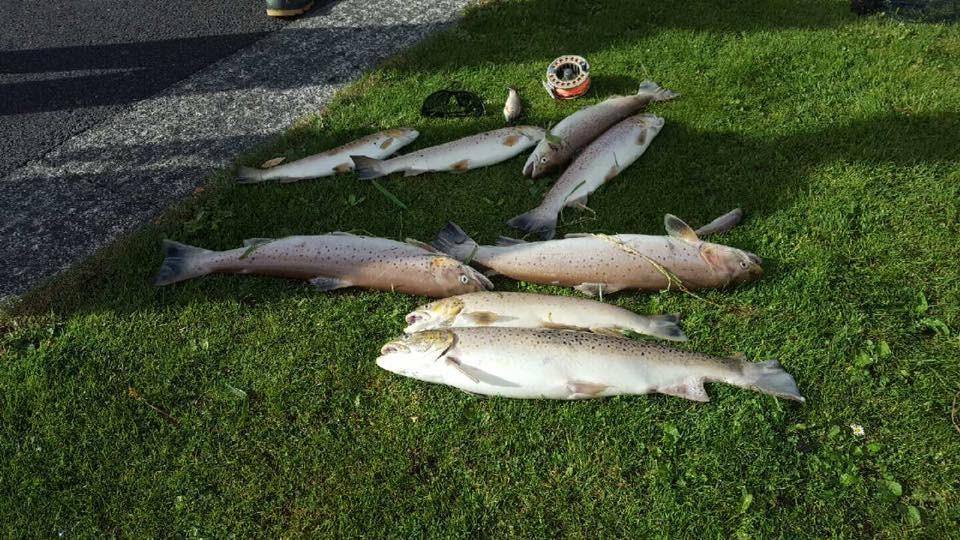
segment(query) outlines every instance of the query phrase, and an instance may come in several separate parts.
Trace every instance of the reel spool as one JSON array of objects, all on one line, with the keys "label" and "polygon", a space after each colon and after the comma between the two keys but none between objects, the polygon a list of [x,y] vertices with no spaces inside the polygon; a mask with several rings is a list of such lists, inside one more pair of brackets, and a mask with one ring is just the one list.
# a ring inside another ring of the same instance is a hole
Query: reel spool
[{"label": "reel spool", "polygon": [[543,86],[552,98],[562,100],[573,99],[579,97],[587,92],[590,86],[589,64],[583,57],[575,55],[564,55],[556,59],[547,67],[546,76]]}]

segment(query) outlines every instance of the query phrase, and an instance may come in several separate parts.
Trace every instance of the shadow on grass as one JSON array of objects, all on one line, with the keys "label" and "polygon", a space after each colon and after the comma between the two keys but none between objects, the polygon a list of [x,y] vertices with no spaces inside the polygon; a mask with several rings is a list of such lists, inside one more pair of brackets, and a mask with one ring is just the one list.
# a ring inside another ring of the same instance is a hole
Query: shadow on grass
[{"label": "shadow on grass", "polygon": [[[770,140],[727,132],[707,132],[679,124],[668,124],[659,137],[655,149],[620,177],[594,194],[592,206],[599,211],[598,218],[562,232],[592,231],[661,234],[660,224],[664,212],[674,213],[693,223],[703,223],[736,206],[746,208],[747,220],[772,214],[801,192],[812,170],[836,162],[905,165],[956,161],[953,134],[960,131],[960,113],[945,113],[911,116],[894,114]],[[13,312],[19,316],[51,312],[64,316],[107,309],[126,312],[188,303],[198,297],[213,301],[267,302],[291,296],[319,294],[305,284],[260,277],[210,277],[157,290],[150,281],[161,261],[160,240],[166,235],[189,243],[199,238],[209,248],[222,249],[239,246],[243,238],[311,234],[337,230],[356,230],[378,235],[395,236],[381,221],[344,204],[330,212],[331,197],[353,189],[370,190],[370,184],[348,177],[280,186],[273,184],[229,188],[207,202],[201,198],[190,207],[170,214],[161,225],[152,225],[87,260],[48,287],[40,288],[26,295]],[[540,194],[527,192],[513,183],[506,187],[511,201],[493,214],[488,207],[452,199],[439,213],[423,202],[446,182],[461,183],[464,178],[485,173],[474,171],[465,175],[432,175],[424,178],[383,180],[410,201],[410,211],[427,217],[404,234],[428,241],[445,220],[454,220],[473,230],[481,230],[480,242],[490,242],[498,234],[512,234],[503,221],[539,202]],[[202,231],[190,230],[184,222],[202,208],[211,215],[221,207],[247,212],[238,216],[228,211],[221,224],[200,223]],[[447,140],[461,135],[470,126],[430,130],[430,139]],[[526,158],[522,155],[487,171],[507,178]],[[313,199],[328,199],[322,209],[300,206]],[[603,208],[608,205],[622,208],[624,203],[635,204],[625,213]],[[287,215],[277,216],[273,208],[293,208]],[[738,245],[752,251],[756,246]]]}]

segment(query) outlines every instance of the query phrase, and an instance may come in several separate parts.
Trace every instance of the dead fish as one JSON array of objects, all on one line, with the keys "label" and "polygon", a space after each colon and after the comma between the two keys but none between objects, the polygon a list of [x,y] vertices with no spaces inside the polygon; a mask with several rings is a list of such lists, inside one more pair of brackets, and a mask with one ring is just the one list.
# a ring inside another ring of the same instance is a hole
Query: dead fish
[{"label": "dead fish", "polygon": [[453,223],[448,223],[433,243],[434,247],[460,260],[469,260],[513,279],[542,284],[569,286],[591,296],[627,289],[660,290],[677,285],[676,280],[689,289],[720,288],[755,280],[762,276],[761,259],[754,254],[728,246],[701,241],[690,227],[676,216],[666,214],[665,225],[668,236],[622,234],[618,235],[586,234],[568,235],[563,239],[527,243],[520,240],[501,238],[496,246],[480,246]]},{"label": "dead fish", "polygon": [[489,326],[494,327],[568,329],[590,331],[624,338],[624,332],[629,331],[674,341],[686,341],[687,338],[677,323],[680,318],[676,315],[643,316],[617,306],[582,298],[511,292],[477,292],[447,298],[424,305],[407,315],[405,319],[409,326],[403,331],[408,334],[430,329]]},{"label": "dead fish", "polygon": [[550,131],[538,145],[525,163],[523,174],[536,179],[569,162],[576,152],[595,139],[615,123],[642,110],[652,101],[667,101],[680,95],[660,87],[657,83],[650,81],[643,81],[636,95],[612,97],[598,104],[581,109],[565,118],[555,126]]},{"label": "dead fish", "polygon": [[361,155],[376,158],[388,157],[417,138],[419,134],[417,130],[409,128],[401,128],[382,131],[353,141],[342,146],[283,165],[267,169],[244,167],[238,169],[238,183],[254,183],[275,180],[286,183],[299,180],[323,177],[348,173],[353,170],[353,162],[350,158],[351,155]]},{"label": "dead fish", "polygon": [[352,156],[357,173],[361,179],[373,179],[396,172],[404,172],[404,176],[413,176],[429,172],[462,172],[499,163],[510,159],[539,142],[544,137],[544,129],[532,126],[514,126],[473,135],[450,142],[416,151],[388,160],[381,160],[360,156]]},{"label": "dead fish", "polygon": [[601,186],[627,168],[643,154],[665,123],[662,118],[652,114],[640,114],[628,118],[613,126],[588,145],[566,170],[545,195],[540,206],[507,222],[508,226],[530,233],[540,234],[545,240],[553,238],[559,213],[565,207],[585,207],[588,196]]},{"label": "dead fish", "polygon": [[805,402],[794,379],[776,360],[755,363],[739,358],[722,358],[670,348],[653,342],[622,339],[584,332],[512,328],[459,328],[419,332],[399,338],[384,345],[376,362],[383,369],[414,379],[456,387],[468,393],[512,398],[569,400],[657,393],[702,402],[710,401],[703,384],[709,382],[720,382],[790,400]]},{"label": "dead fish", "polygon": [[503,111],[504,117],[506,122],[511,123],[518,119],[522,113],[522,102],[516,89],[512,87],[508,87],[508,94]]},{"label": "dead fish", "polygon": [[493,285],[486,277],[469,266],[419,244],[404,243],[387,239],[336,232],[317,236],[293,236],[277,239],[252,239],[245,242],[245,247],[226,251],[212,251],[167,240],[163,244],[165,258],[155,280],[156,285],[161,286],[213,273],[250,274],[294,278],[307,280],[322,292],[348,287],[360,287],[436,297],[447,296],[490,289]]}]

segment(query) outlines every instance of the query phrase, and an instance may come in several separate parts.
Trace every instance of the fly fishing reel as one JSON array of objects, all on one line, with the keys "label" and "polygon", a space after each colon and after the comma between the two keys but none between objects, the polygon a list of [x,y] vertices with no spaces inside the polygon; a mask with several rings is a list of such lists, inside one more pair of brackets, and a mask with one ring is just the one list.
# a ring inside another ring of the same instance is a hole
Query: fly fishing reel
[{"label": "fly fishing reel", "polygon": [[579,97],[587,92],[590,86],[589,64],[584,57],[573,55],[566,55],[557,58],[547,67],[546,76],[543,86],[552,98],[562,100],[573,99]]}]

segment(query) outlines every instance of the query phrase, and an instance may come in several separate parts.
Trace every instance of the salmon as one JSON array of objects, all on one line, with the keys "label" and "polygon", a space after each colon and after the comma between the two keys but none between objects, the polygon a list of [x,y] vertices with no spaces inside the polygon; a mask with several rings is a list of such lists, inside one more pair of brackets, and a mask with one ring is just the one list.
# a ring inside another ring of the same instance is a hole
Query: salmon
[{"label": "salmon", "polygon": [[258,238],[245,241],[245,247],[224,251],[212,251],[167,240],[163,243],[165,258],[155,280],[155,285],[162,286],[214,273],[263,275],[307,280],[321,292],[350,287],[357,287],[401,292],[432,297],[442,297],[490,289],[493,285],[487,278],[469,266],[416,243],[405,243],[387,239],[336,232],[317,236],[293,236],[277,239]]},{"label": "salmon", "polygon": [[615,123],[644,109],[650,102],[670,100],[680,95],[661,87],[653,81],[643,81],[636,95],[612,97],[598,104],[581,109],[568,116],[551,129],[529,157],[523,169],[523,174],[533,178],[538,178],[568,163],[579,150],[594,140]]},{"label": "salmon", "polygon": [[703,385],[708,382],[720,382],[789,400],[805,402],[794,379],[776,360],[754,363],[741,358],[723,358],[667,347],[653,342],[623,339],[585,332],[516,328],[456,328],[418,332],[390,341],[382,347],[376,362],[379,367],[397,374],[428,382],[449,385],[472,394],[513,398],[570,400],[656,393],[702,402],[711,400]]},{"label": "salmon", "polygon": [[755,280],[762,276],[761,259],[753,254],[733,247],[702,241],[688,225],[675,216],[668,214],[664,217],[667,236],[627,234],[610,235],[598,234],[573,234],[561,239],[533,242],[503,238],[495,246],[480,245],[454,223],[448,223],[433,243],[434,247],[462,261],[468,260],[513,279],[536,283],[571,287],[592,296],[628,289],[661,290],[680,285],[689,289],[722,288]]},{"label": "salmon", "polygon": [[352,156],[358,175],[361,179],[372,179],[403,171],[404,176],[414,176],[429,172],[462,172],[499,163],[512,158],[536,144],[543,138],[545,132],[542,128],[531,126],[515,126],[476,134],[436,146],[430,147],[387,160],[380,160],[362,156]]},{"label": "salmon", "polygon": [[643,316],[611,304],[582,298],[514,292],[477,292],[450,297],[421,306],[406,316],[407,328],[403,331],[408,334],[425,330],[444,328],[475,327],[547,328],[581,330],[623,337],[626,330],[672,341],[683,341],[687,339],[677,323],[679,319],[676,315]]},{"label": "salmon", "polygon": [[239,183],[255,183],[275,180],[283,183],[348,173],[353,170],[353,162],[350,158],[351,155],[361,155],[376,158],[388,157],[417,138],[419,134],[417,130],[409,128],[400,128],[387,130],[369,135],[333,149],[282,165],[266,169],[259,169],[247,167],[240,167],[237,174]]}]

